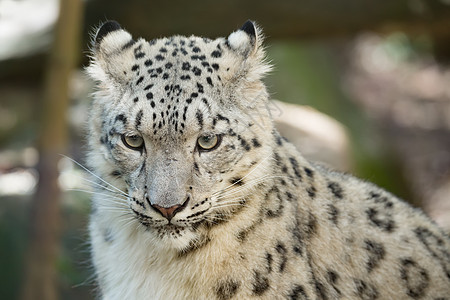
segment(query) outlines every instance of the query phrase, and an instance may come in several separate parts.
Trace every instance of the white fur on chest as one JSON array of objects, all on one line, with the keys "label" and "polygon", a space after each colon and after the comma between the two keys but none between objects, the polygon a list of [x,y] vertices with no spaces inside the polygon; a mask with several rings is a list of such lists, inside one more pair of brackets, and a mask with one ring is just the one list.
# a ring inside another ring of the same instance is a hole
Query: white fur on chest
[{"label": "white fur on chest", "polygon": [[[136,223],[129,226],[121,226],[121,222],[113,222],[110,214],[102,219],[97,214],[90,227],[92,244],[93,260],[103,292],[102,299],[107,300],[140,299],[144,300],[163,299],[207,299],[207,296],[201,293],[206,291],[197,289],[194,287],[208,285],[208,271],[203,263],[196,259],[186,260],[180,260],[175,250],[164,248],[157,243],[157,238],[152,238],[151,233],[147,232],[142,228],[136,228]],[[107,224],[111,235],[111,240],[105,240],[105,234],[103,224]]]}]

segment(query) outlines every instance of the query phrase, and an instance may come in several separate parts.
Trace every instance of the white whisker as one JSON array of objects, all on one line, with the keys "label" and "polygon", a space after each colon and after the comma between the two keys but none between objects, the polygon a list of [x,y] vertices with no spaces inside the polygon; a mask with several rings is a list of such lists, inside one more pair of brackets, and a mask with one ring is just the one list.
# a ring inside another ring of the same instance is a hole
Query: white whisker
[{"label": "white whisker", "polygon": [[61,155],[76,164],[84,170],[98,179],[104,183],[111,187],[115,190],[126,196],[128,196],[128,194],[111,184],[106,181],[91,171],[80,163],[69,157],[64,155]]},{"label": "white whisker", "polygon": [[230,204],[226,204],[214,206],[213,205],[212,209],[216,209],[230,207],[236,207],[240,206],[247,207],[247,206],[241,203],[228,203]]},{"label": "white whisker", "polygon": [[237,181],[232,184],[228,186],[221,190],[224,191],[225,191],[229,189],[235,185],[239,183],[254,172],[255,171],[262,165],[262,163],[266,161],[267,159],[272,157],[273,156],[269,155],[264,158],[250,171],[243,177]]},{"label": "white whisker", "polygon": [[108,194],[103,194],[105,193],[91,191],[75,188],[66,189],[69,191],[75,191],[82,192],[90,194],[99,195],[103,196],[120,200],[125,202],[127,199],[128,198],[123,198],[116,196]]},{"label": "white whisker", "polygon": [[260,183],[266,181],[270,179],[279,178],[289,178],[286,176],[271,176],[267,175],[259,178],[256,178],[248,182],[243,186],[236,189],[223,192],[219,194],[216,198],[218,200],[232,196],[243,191],[249,190],[253,188]]},{"label": "white whisker", "polygon": [[103,185],[96,182],[92,180],[90,180],[86,178],[78,176],[75,176],[87,182],[94,184],[96,186],[111,192],[115,194],[121,194],[114,190]]},{"label": "white whisker", "polygon": [[103,206],[102,208],[101,206],[101,210],[103,211],[116,212],[123,212],[124,214],[120,216],[128,215],[129,214],[132,214],[124,208],[112,207]]}]

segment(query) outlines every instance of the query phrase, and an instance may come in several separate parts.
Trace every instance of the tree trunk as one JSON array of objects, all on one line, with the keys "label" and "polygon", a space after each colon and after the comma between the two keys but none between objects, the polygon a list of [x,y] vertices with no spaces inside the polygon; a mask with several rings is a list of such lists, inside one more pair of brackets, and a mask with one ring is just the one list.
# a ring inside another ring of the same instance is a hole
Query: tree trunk
[{"label": "tree trunk", "polygon": [[28,300],[37,299],[54,300],[58,298],[57,285],[57,270],[56,265],[59,252],[60,235],[61,227],[60,204],[61,192],[58,185],[58,171],[57,164],[62,154],[66,152],[67,136],[66,112],[69,100],[69,77],[79,58],[79,41],[82,24],[82,0],[61,0],[60,5],[59,19],[56,25],[54,39],[48,63],[44,85],[44,96],[41,106],[40,116],[41,120],[41,127],[39,131],[38,148],[40,156],[37,168],[39,173],[39,183],[32,203],[30,220],[29,243],[26,260],[24,284],[22,292],[22,300]]}]

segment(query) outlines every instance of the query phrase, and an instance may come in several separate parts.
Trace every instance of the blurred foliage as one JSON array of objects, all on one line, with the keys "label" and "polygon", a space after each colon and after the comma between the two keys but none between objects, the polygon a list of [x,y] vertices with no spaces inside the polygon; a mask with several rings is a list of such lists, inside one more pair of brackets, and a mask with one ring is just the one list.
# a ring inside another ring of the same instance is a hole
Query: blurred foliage
[{"label": "blurred foliage", "polygon": [[28,203],[26,197],[2,197],[0,203],[0,280],[2,283],[0,286],[0,299],[17,299],[19,295],[19,289],[21,284],[23,265],[23,258],[26,244],[28,220]]},{"label": "blurred foliage", "polygon": [[[60,256],[58,260],[57,269],[59,276],[60,295],[62,299],[72,300],[93,298],[93,282],[89,282],[92,278],[88,239],[87,223],[90,207],[88,194],[69,192],[64,195],[62,211],[64,223],[62,230],[63,237]],[[0,287],[0,299],[19,299],[24,263],[23,259],[27,243],[27,232],[29,221],[30,198],[26,196],[9,196],[1,198],[0,205],[0,279],[2,283]]]},{"label": "blurred foliage", "polygon": [[[354,174],[377,184],[399,196],[408,199],[412,197],[404,183],[398,166],[395,162],[392,151],[380,135],[376,126],[348,97],[343,89],[342,74],[342,68],[339,64],[336,49],[342,49],[339,44],[314,42],[280,42],[272,43],[268,48],[268,56],[274,63],[275,69],[267,81],[272,97],[280,100],[297,104],[310,106],[324,113],[333,117],[347,127],[351,140],[355,165]],[[407,48],[412,52],[414,48]]]}]

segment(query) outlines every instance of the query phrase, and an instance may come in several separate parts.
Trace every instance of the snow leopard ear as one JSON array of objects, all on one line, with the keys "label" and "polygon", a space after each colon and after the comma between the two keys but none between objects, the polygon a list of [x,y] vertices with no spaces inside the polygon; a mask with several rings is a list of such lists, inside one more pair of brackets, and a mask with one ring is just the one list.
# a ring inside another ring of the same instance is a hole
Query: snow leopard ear
[{"label": "snow leopard ear", "polygon": [[121,28],[121,26],[115,21],[107,21],[100,26],[96,31],[92,41],[92,58],[90,66],[86,69],[92,78],[98,81],[103,82],[126,83],[131,75],[128,71],[133,59],[133,51],[128,51],[136,42],[128,32]]},{"label": "snow leopard ear", "polygon": [[262,33],[260,29],[256,25],[253,21],[247,20],[240,29],[230,34],[227,39],[227,43],[231,49],[246,57],[250,55],[255,52],[260,45],[262,41]]},{"label": "snow leopard ear", "polygon": [[115,21],[108,21],[104,23],[103,23],[99,29],[97,31],[94,40],[96,44],[96,45],[100,44],[103,38],[109,33],[122,29],[120,25],[120,24]]},{"label": "snow leopard ear", "polygon": [[245,78],[247,83],[257,82],[271,70],[271,66],[266,61],[264,48],[262,44],[264,39],[262,31],[253,21],[247,20],[241,28],[231,33],[226,40],[226,45],[240,58],[235,63],[240,66],[234,74],[234,77]]}]

